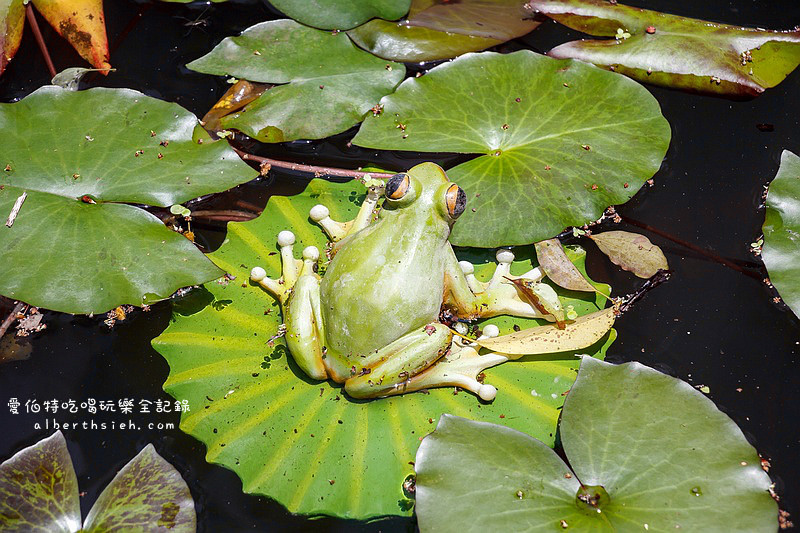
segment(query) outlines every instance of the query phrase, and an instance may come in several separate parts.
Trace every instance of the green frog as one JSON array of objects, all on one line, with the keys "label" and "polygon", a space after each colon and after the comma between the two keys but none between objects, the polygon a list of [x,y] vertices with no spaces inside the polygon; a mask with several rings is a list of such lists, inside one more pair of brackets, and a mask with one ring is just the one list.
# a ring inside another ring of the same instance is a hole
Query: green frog
[{"label": "green frog", "polygon": [[[293,257],[294,234],[282,230],[277,238],[282,260],[282,277],[278,280],[268,278],[263,268],[253,267],[250,278],[278,298],[282,308],[287,346],[296,363],[310,378],[344,383],[345,390],[352,398],[373,398],[444,386],[462,387],[488,402],[494,399],[498,390],[478,378],[483,370],[515,357],[494,353],[480,355],[476,346],[458,335],[438,319],[443,310],[463,321],[499,315],[554,319],[521,297],[512,280],[539,281],[544,277],[538,267],[518,277],[509,273],[514,254],[508,249],[497,250],[497,269],[488,284],[475,278],[473,264],[458,261],[449,241],[452,226],[466,208],[466,195],[437,164],[423,163],[370,187],[355,219],[345,223],[333,221],[327,208],[319,204],[311,209],[310,218],[321,226],[332,242],[332,258],[322,279],[316,272],[320,251],[312,245],[302,251],[302,261]],[[498,335],[496,326],[484,327],[484,335]],[[385,197],[377,217],[373,216],[381,197]]]}]

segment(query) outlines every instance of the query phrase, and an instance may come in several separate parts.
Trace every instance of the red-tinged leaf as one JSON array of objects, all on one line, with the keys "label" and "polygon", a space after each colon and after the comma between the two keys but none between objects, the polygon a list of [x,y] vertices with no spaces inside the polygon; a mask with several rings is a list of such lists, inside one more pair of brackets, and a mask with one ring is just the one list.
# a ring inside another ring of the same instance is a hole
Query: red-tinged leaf
[{"label": "red-tinged leaf", "polygon": [[268,89],[272,86],[268,84],[251,82],[246,80],[240,80],[229,88],[216,104],[206,113],[202,120],[203,125],[207,131],[218,131],[224,128],[220,124],[220,119],[242,108],[249,103],[255,100]]},{"label": "red-tinged leaf", "polygon": [[531,11],[525,3],[518,0],[463,0],[455,2],[451,0],[413,0],[408,17],[408,25],[427,28],[439,31],[495,39],[503,42],[526,34],[536,28],[541,22],[531,17]]},{"label": "red-tinged leaf", "polygon": [[18,49],[21,41],[24,25],[24,9],[23,0],[0,0],[0,74],[2,74],[6,66],[14,56]]},{"label": "red-tinged leaf", "polygon": [[108,43],[106,33],[102,0],[31,0],[34,6],[57,31],[63,37],[72,45],[81,56],[106,75],[110,69]]},{"label": "red-tinged leaf", "polygon": [[406,20],[398,23],[375,19],[349,31],[349,35],[357,45],[382,58],[407,62],[427,61],[452,58],[467,52],[483,50],[526,34],[541,24],[531,16],[531,10],[520,0],[413,0]]},{"label": "red-tinged leaf", "polygon": [[530,0],[530,5],[536,10],[571,28],[596,36],[613,37],[613,39],[572,41],[553,48],[547,54],[553,57],[579,59],[622,73],[640,81],[701,93],[740,97],[753,97],[778,84],[800,64],[800,30],[777,31],[738,27],[641,9],[601,0]]}]

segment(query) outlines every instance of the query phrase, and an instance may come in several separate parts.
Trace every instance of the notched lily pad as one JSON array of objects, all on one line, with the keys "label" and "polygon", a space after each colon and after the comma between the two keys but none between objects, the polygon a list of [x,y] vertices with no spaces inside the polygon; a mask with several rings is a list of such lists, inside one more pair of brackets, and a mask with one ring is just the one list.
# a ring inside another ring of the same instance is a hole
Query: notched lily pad
[{"label": "notched lily pad", "polygon": [[[462,416],[502,422],[552,443],[560,405],[576,374],[578,362],[573,352],[530,356],[486,370],[486,381],[499,389],[496,400],[484,405],[474,395],[445,388],[369,401],[354,401],[344,394],[340,385],[309,380],[295,364],[277,332],[282,320],[278,303],[255,283],[242,284],[253,266],[263,266],[271,278],[280,277],[280,255],[276,240],[278,232],[289,228],[296,234],[295,253],[312,244],[322,250],[328,242],[321,230],[308,219],[310,208],[319,203],[328,206],[332,218],[342,221],[352,219],[363,199],[365,187],[356,181],[337,183],[314,178],[302,193],[290,197],[273,194],[260,217],[248,223],[229,223],[227,242],[210,256],[221,267],[237,277],[235,282],[206,284],[207,294],[215,300],[198,311],[177,313],[167,330],[152,342],[155,349],[167,359],[171,372],[163,388],[174,397],[189,401],[193,411],[183,414],[180,428],[206,444],[208,461],[229,467],[241,477],[245,492],[270,496],[295,513],[323,514],[363,519],[386,515],[410,515],[413,505],[403,491],[403,480],[414,471],[409,464],[422,436],[431,430],[442,412],[454,412]],[[475,264],[478,280],[488,281],[495,269],[494,253],[473,249],[459,249],[458,256]],[[564,305],[573,305],[578,314],[588,314],[605,305],[605,299],[592,293],[560,292]],[[489,321],[498,325],[501,334],[542,324],[538,321],[499,316]],[[516,248],[512,274],[517,276],[532,268],[533,248]],[[615,336],[613,329],[592,346],[579,351],[601,357]],[[572,257],[582,273],[584,254]]]},{"label": "notched lily pad", "polygon": [[7,222],[0,229],[4,274],[0,280],[0,294],[41,307],[72,313],[101,313],[122,304],[142,305],[168,296],[180,287],[201,283],[223,275],[190,241],[166,228],[156,217],[125,202],[167,207],[209,193],[221,191],[254,178],[256,174],[224,143],[196,143],[191,138],[199,123],[194,115],[175,104],[159,101],[132,90],[100,88],[77,92],[50,86],[39,89],[19,102],[0,105],[0,127],[5,135],[0,150],[0,217]]},{"label": "notched lily pad", "polygon": [[[508,428],[447,415],[443,415],[435,432],[423,439],[416,457],[417,513],[420,531],[493,529],[515,531],[526,529],[593,531],[776,531],[779,509],[769,493],[770,479],[760,466],[760,458],[733,421],[717,409],[711,401],[688,384],[637,363],[614,365],[584,356],[576,380],[565,401],[560,424],[561,443],[571,468],[552,450],[538,440]],[[652,415],[659,412],[657,423]]]},{"label": "notched lily pad", "polygon": [[604,0],[530,0],[529,6],[569,27],[596,36],[616,38],[603,40],[581,40],[560,45],[547,52],[552,57],[578,59],[620,72],[640,81],[702,93],[751,98],[778,84],[800,64],[800,31],[775,31],[733,26],[677,16],[608,2]]},{"label": "notched lily pad", "polygon": [[357,48],[344,33],[332,33],[309,28],[290,20],[276,20],[258,24],[244,31],[240,36],[226,38],[208,54],[188,64],[188,68],[208,74],[229,75],[255,82],[275,84],[243,109],[220,119],[219,127],[239,130],[262,142],[281,142],[299,139],[319,139],[344,131],[357,124],[377,105],[381,97],[393,91],[406,74],[402,64],[382,60]]},{"label": "notched lily pad", "polygon": [[383,113],[366,118],[352,143],[365,147],[389,150],[434,151],[479,154],[476,158],[449,169],[447,174],[466,191],[469,202],[450,239],[458,245],[487,247],[536,242],[553,236],[568,226],[579,226],[597,219],[608,205],[623,203],[658,170],[669,143],[670,129],[656,101],[644,87],[626,78],[577,61],[552,59],[526,50],[507,54],[467,54],[431,70],[423,77],[406,79],[393,94],[382,98]]},{"label": "notched lily pad", "polygon": [[782,154],[780,167],[776,176],[769,186],[766,202],[766,215],[763,227],[764,241],[761,254],[772,283],[779,292],[784,302],[800,317],[800,157],[785,149]]},{"label": "notched lily pad", "polygon": [[196,518],[193,501],[187,485],[178,472],[155,451],[152,445],[148,445],[120,471],[102,493],[88,514],[82,529],[78,484],[64,437],[58,432],[21,451],[0,465],[0,530],[7,533],[27,533],[33,531],[63,533],[121,531],[192,533],[196,530]]}]

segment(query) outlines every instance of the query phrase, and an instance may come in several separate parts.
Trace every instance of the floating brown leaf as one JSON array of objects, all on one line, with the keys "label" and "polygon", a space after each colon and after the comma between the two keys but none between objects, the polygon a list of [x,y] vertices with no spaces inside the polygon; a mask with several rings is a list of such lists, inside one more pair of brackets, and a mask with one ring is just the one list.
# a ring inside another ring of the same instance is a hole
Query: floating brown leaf
[{"label": "floating brown leaf", "polygon": [[565,253],[559,239],[549,239],[535,243],[535,249],[540,267],[551,281],[561,287],[571,290],[590,292],[594,292],[595,288],[588,282],[569,259]]},{"label": "floating brown leaf", "polygon": [[656,245],[652,244],[648,238],[639,234],[623,231],[609,231],[599,234],[589,235],[603,253],[607,255],[613,263],[641,278],[647,279],[653,276],[660,270],[669,270],[669,265],[661,249]]},{"label": "floating brown leaf", "polygon": [[[558,296],[549,285],[544,284],[521,278],[517,279],[505,278],[515,285],[518,291],[522,294],[524,299],[534,306],[537,310],[546,315],[550,315],[554,317],[558,329],[565,329],[564,314],[563,308],[558,300]],[[548,298],[546,292],[551,292],[556,299]]]},{"label": "floating brown leaf", "polygon": [[589,347],[604,337],[613,325],[615,318],[615,311],[613,307],[578,317],[575,321],[566,325],[565,329],[559,329],[554,325],[547,325],[535,327],[493,338],[488,338],[476,341],[480,346],[502,354],[509,355],[541,354],[577,350]]}]

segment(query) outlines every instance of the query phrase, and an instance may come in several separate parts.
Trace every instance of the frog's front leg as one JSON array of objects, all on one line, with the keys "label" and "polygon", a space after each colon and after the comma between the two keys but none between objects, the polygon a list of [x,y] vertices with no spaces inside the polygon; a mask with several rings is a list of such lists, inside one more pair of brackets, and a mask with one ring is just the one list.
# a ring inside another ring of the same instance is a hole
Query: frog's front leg
[{"label": "frog's front leg", "polygon": [[429,388],[449,386],[458,387],[471,391],[486,401],[494,400],[497,390],[493,386],[480,383],[476,377],[485,369],[506,361],[507,357],[497,354],[478,355],[476,350],[459,340],[454,340],[451,330],[440,323],[430,323],[423,328],[409,333],[364,359],[362,368],[351,368],[352,375],[345,383],[345,391],[354,398],[373,398],[400,394]]},{"label": "frog's front leg", "polygon": [[366,197],[359,209],[359,212],[353,220],[345,222],[337,222],[330,217],[330,212],[328,208],[321,204],[315,205],[310,211],[309,215],[312,220],[321,226],[332,242],[336,243],[348,236],[366,227],[370,224],[374,210],[382,194],[384,189],[383,185],[374,185],[368,187]]},{"label": "frog's front leg", "polygon": [[316,247],[310,246],[303,250],[303,261],[295,260],[293,254],[294,234],[289,231],[281,231],[278,236],[282,260],[282,276],[278,281],[268,278],[264,269],[260,267],[253,267],[249,278],[259,284],[278,299],[281,305],[286,330],[285,337],[289,351],[297,364],[310,378],[324,381],[328,377],[324,362],[324,331],[320,307],[320,280],[314,269],[320,253]]},{"label": "frog's front leg", "polygon": [[460,318],[469,319],[483,318],[501,315],[509,315],[530,318],[544,318],[550,320],[556,320],[550,315],[545,315],[529,302],[521,299],[517,287],[509,280],[516,279],[539,281],[545,276],[538,267],[518,276],[511,276],[510,267],[514,259],[514,253],[506,249],[499,249],[496,254],[498,264],[490,281],[483,283],[474,276],[474,266],[466,261],[459,262],[452,250],[448,256],[445,274],[446,283],[445,296],[445,305],[455,311]]}]

